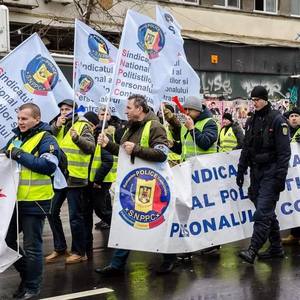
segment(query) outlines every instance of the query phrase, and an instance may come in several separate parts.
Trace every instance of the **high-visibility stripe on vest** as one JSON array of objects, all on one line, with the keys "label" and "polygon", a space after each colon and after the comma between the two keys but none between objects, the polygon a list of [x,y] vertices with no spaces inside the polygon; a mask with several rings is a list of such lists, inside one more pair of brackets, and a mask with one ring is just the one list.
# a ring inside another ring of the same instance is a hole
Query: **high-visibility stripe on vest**
[{"label": "high-visibility stripe on vest", "polygon": [[298,142],[296,140],[296,136],[300,135],[300,127],[295,133],[292,138],[291,140],[291,144],[292,143]]},{"label": "high-visibility stripe on vest", "polygon": [[237,139],[233,131],[232,127],[229,128],[225,134],[225,128],[223,127],[219,135],[220,152],[227,152],[231,151],[235,148],[236,148],[238,144]]},{"label": "high-visibility stripe on vest", "polygon": [[[91,157],[91,155],[85,153],[73,142],[70,133],[70,129],[63,137],[64,126],[63,126],[57,136],[57,140],[59,145],[67,156],[69,176],[82,179],[88,179],[88,169]],[[80,136],[84,127],[85,126],[90,124],[83,120],[79,120],[74,123],[73,127]]]},{"label": "high-visibility stripe on vest", "polygon": [[[107,181],[104,182],[115,182],[117,177],[118,158],[118,156],[114,156],[113,154],[113,165],[111,169],[105,178],[106,178]],[[115,129],[112,135],[113,142],[115,142]]]},{"label": "high-visibility stripe on vest", "polygon": [[[169,150],[168,155],[168,161],[180,161],[181,159],[181,155],[173,152],[174,151]],[[169,131],[169,127],[166,128],[167,133],[167,137],[169,141],[173,141],[174,139],[170,130]]]},{"label": "high-visibility stripe on vest", "polygon": [[[53,190],[52,183],[50,176],[37,173],[27,168],[22,165],[19,178],[19,183],[18,187],[17,196],[18,201],[36,201],[49,200],[53,198],[54,194]],[[46,131],[44,131],[38,133],[32,137],[22,144],[20,148],[27,153],[31,153],[38,145],[42,139]],[[9,145],[8,149],[11,149],[13,146],[13,142]],[[38,153],[34,154],[38,156]]]},{"label": "high-visibility stripe on vest", "polygon": [[[96,147],[90,170],[89,179],[90,182],[94,182],[96,173],[99,168],[100,168],[102,163],[101,158],[101,150],[102,150],[101,146],[97,144]],[[113,166],[109,173],[106,175],[103,181],[104,182],[114,182],[116,179],[116,170],[113,170],[113,172],[112,172]]]},{"label": "high-visibility stripe on vest", "polygon": [[[208,154],[217,152],[217,147],[216,142],[207,150],[205,150],[197,146],[193,139],[192,135],[191,134],[185,126],[181,126],[181,137],[182,149],[181,160],[184,161],[189,158],[198,155]],[[208,121],[213,120],[212,118],[206,118],[202,120],[197,122],[196,121],[195,128],[197,128],[201,133]]]}]

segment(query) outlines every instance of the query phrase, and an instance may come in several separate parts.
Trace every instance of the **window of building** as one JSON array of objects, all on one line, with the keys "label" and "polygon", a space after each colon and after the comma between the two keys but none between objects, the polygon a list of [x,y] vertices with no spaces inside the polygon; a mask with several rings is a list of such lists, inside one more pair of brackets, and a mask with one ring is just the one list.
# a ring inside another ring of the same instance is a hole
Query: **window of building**
[{"label": "window of building", "polygon": [[240,8],[240,0],[215,0],[214,3],[217,6],[221,6],[229,8]]},{"label": "window of building", "polygon": [[170,2],[173,2],[187,4],[192,4],[197,5],[199,4],[199,0],[170,0]]},{"label": "window of building", "polygon": [[300,1],[298,0],[291,0],[291,15],[295,15],[300,16]]},{"label": "window of building", "polygon": [[259,11],[267,12],[272,13],[277,13],[277,0],[253,0],[255,1],[254,10]]}]

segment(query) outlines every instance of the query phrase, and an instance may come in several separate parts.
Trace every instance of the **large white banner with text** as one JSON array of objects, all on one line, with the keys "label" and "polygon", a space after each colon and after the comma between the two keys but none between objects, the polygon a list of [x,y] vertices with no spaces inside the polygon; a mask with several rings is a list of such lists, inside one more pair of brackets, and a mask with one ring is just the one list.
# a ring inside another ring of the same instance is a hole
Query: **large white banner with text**
[{"label": "large white banner with text", "polygon": [[146,97],[149,105],[156,111],[159,109],[161,101],[160,97],[165,85],[167,78],[170,78],[174,65],[177,59],[177,54],[182,47],[173,36],[170,31],[165,31],[153,20],[147,16],[145,16],[131,10],[128,10],[123,29],[116,66],[116,70],[113,83],[110,106],[113,114],[122,119],[126,119],[125,110],[127,103],[127,98],[133,94],[140,94]]},{"label": "large white banner with text", "polygon": [[[137,159],[133,165],[128,156],[122,152],[119,160],[117,184],[112,224],[109,242],[110,247],[167,253],[177,253],[194,251],[251,237],[253,226],[254,206],[248,198],[247,193],[250,178],[246,176],[244,185],[242,189],[238,188],[235,182],[240,149],[227,153],[220,153],[198,156],[171,169],[162,164],[150,163]],[[300,147],[296,144],[292,144],[292,153],[285,191],[281,193],[276,212],[282,230],[294,227],[300,226],[300,198],[299,194],[300,184]]]},{"label": "large white banner with text", "polygon": [[10,265],[14,263],[19,257],[17,252],[7,247],[5,240],[10,222],[15,207],[18,181],[19,176],[16,162],[6,158],[5,154],[0,154],[0,210],[1,214],[0,223],[0,273],[7,269]]},{"label": "large white banner with text", "polygon": [[9,139],[13,136],[11,130],[17,126],[17,111],[18,107],[25,103],[33,102],[40,107],[42,116],[42,121],[48,122],[60,113],[57,104],[66,98],[73,99],[73,93],[72,89],[59,68],[36,32],[0,61],[0,149],[4,146]]},{"label": "large white banner with text", "polygon": [[114,68],[118,51],[119,50],[100,34],[79,20],[75,20],[75,27],[74,52],[74,62],[75,72],[74,85],[76,101],[79,105],[83,105],[87,111],[92,111],[97,112],[99,105],[106,105],[109,98],[113,77]]}]

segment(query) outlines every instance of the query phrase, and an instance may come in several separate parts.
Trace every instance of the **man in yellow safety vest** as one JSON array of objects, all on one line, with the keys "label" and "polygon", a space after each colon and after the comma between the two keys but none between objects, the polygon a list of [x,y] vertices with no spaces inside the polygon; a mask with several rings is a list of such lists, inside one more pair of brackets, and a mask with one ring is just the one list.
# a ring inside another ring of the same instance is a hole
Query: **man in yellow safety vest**
[{"label": "man in yellow safety vest", "polygon": [[[49,212],[51,204],[51,200],[54,194],[52,186],[51,175],[56,172],[59,155],[59,148],[55,139],[51,134],[51,129],[48,124],[41,122],[41,113],[39,107],[32,103],[27,103],[19,107],[18,116],[18,127],[13,130],[15,135],[4,150],[8,158],[12,159],[18,162],[21,167],[20,176],[17,194],[18,205],[19,229],[23,234],[23,249],[19,249],[22,256],[14,265],[21,276],[21,282],[13,297],[19,299],[30,299],[35,298],[39,295],[41,286],[43,270],[43,242],[42,235],[45,217]],[[17,251],[17,232],[16,211],[15,211],[10,224],[6,239],[8,246]]]}]

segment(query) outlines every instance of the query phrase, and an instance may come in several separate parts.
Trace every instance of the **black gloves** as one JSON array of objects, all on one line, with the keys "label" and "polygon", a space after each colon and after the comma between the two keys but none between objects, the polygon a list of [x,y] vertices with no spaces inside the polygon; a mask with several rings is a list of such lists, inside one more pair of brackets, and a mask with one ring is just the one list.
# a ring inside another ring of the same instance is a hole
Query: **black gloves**
[{"label": "black gloves", "polygon": [[240,170],[238,170],[236,179],[236,183],[240,189],[241,188],[242,188],[244,181],[244,172]]},{"label": "black gloves", "polygon": [[21,149],[16,147],[14,147],[10,150],[6,150],[5,153],[7,157],[12,159],[14,160],[18,160],[23,152],[25,152]]},{"label": "black gloves", "polygon": [[276,177],[275,185],[276,183],[275,190],[278,194],[279,193],[285,190],[285,176],[284,178],[278,177]]}]

